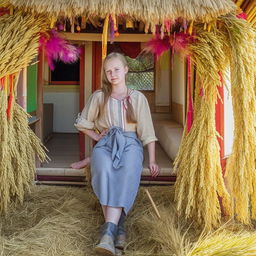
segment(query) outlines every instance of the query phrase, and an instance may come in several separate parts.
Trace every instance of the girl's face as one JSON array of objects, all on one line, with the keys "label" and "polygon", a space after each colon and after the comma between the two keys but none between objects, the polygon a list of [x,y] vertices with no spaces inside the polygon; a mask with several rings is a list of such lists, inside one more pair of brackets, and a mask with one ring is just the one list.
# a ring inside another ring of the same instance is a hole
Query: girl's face
[{"label": "girl's face", "polygon": [[113,86],[117,85],[121,85],[124,84],[125,86],[125,75],[126,75],[128,71],[128,67],[124,65],[120,59],[116,58],[112,58],[108,60],[107,60],[105,64],[105,73],[108,80]]}]

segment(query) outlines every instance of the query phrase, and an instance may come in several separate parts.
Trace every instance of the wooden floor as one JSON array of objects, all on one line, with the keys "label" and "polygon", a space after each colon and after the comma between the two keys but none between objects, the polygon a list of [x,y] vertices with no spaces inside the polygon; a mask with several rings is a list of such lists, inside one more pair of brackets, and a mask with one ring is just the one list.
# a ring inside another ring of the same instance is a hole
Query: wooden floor
[{"label": "wooden floor", "polygon": [[[48,154],[51,159],[50,163],[43,163],[41,167],[46,168],[69,168],[70,164],[76,161],[79,161],[79,134],[63,133],[54,133],[51,139],[46,144],[47,149],[48,147],[49,152]],[[162,148],[158,142],[156,144],[156,159],[161,169],[161,175],[170,175],[172,172],[172,165],[171,161]],[[148,167],[148,157],[147,146],[144,149],[144,158],[145,156],[143,175],[150,175]]]},{"label": "wooden floor", "polygon": [[49,141],[45,145],[49,151],[48,154],[51,159],[52,160],[48,163],[43,163],[42,167],[48,168],[52,167],[56,168],[57,167],[69,167],[71,163],[76,162],[74,161],[79,161],[79,134],[71,133],[53,133],[53,135]]}]

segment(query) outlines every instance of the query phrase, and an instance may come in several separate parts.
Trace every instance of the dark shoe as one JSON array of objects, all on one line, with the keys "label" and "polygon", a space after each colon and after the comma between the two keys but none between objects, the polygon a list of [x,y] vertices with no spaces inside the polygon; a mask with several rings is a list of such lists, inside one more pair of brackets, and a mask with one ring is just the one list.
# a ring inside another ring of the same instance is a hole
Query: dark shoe
[{"label": "dark shoe", "polygon": [[95,252],[101,255],[112,256],[116,255],[115,254],[115,247],[114,242],[117,232],[117,225],[113,223],[109,222],[108,222],[104,224],[102,229],[101,238],[99,243],[95,248]]},{"label": "dark shoe", "polygon": [[123,250],[126,244],[126,239],[125,222],[125,216],[126,218],[124,211],[122,211],[122,215],[121,213],[120,219],[118,223],[117,234],[115,242],[115,247],[119,249]]}]

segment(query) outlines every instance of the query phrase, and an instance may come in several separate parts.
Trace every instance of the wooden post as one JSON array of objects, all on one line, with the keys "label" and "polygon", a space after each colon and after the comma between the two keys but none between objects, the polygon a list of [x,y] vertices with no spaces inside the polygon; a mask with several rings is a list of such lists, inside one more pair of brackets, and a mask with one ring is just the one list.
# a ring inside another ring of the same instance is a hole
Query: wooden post
[{"label": "wooden post", "polygon": [[26,112],[27,110],[27,68],[23,68],[20,72],[18,79],[17,90],[17,102]]},{"label": "wooden post", "polygon": [[[44,60],[43,51],[40,50],[39,52],[38,59],[38,65],[37,84],[37,106],[36,115],[39,120],[36,124],[35,131],[37,136],[43,141],[43,84]],[[35,166],[40,167],[40,163],[38,160]]]},{"label": "wooden post", "polygon": [[[84,107],[84,96],[85,78],[85,70],[84,72],[85,66],[85,48],[86,47],[82,46],[82,51],[80,57],[80,81],[79,100],[79,105],[80,113],[83,109]],[[80,151],[79,149],[80,154],[79,155],[81,160],[85,158],[85,135],[81,132],[79,132],[79,145]]]}]

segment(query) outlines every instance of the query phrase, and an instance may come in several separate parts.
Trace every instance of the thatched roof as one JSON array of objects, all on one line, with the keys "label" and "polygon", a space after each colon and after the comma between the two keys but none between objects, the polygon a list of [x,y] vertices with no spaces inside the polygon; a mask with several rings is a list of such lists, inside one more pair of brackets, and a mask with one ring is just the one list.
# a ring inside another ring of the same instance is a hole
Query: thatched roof
[{"label": "thatched roof", "polygon": [[35,11],[39,13],[46,13],[51,16],[64,16],[71,17],[79,15],[88,16],[96,15],[103,18],[108,14],[127,15],[142,21],[152,23],[157,23],[167,19],[174,19],[180,17],[190,20],[209,21],[219,16],[236,10],[236,6],[232,0],[155,0],[3,0],[2,1],[23,9]]}]

